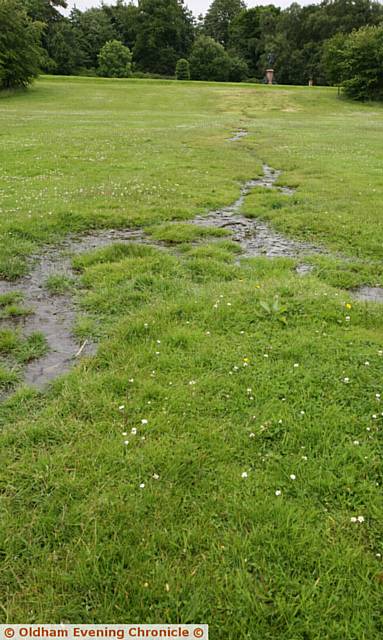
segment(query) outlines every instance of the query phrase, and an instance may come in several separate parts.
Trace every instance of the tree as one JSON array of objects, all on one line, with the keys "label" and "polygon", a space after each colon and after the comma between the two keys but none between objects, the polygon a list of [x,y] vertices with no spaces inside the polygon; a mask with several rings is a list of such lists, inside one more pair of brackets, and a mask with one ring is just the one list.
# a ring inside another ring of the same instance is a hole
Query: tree
[{"label": "tree", "polygon": [[41,51],[40,46],[41,29],[42,25],[31,20],[19,0],[0,0],[0,88],[26,87],[38,74]]},{"label": "tree", "polygon": [[377,25],[383,20],[383,7],[380,3],[373,0],[323,0],[320,6],[321,11],[326,18],[328,28],[325,37],[328,38],[338,32],[350,33],[352,30],[369,25]]},{"label": "tree", "polygon": [[197,38],[193,46],[189,60],[191,76],[192,80],[202,80],[225,81],[228,79],[229,71],[229,57],[223,46],[210,37],[202,35]]},{"label": "tree", "polygon": [[137,20],[137,37],[133,52],[134,61],[140,70],[167,75],[173,75],[177,60],[181,57],[187,58],[194,38],[192,14],[184,6],[182,0],[139,0]]},{"label": "tree", "polygon": [[338,33],[324,43],[322,54],[322,64],[327,82],[333,85],[337,85],[341,84],[344,73],[345,59],[347,35],[343,33]]},{"label": "tree", "polygon": [[58,8],[66,8],[67,4],[66,0],[24,0],[24,6],[29,16],[35,21],[40,21],[43,25],[41,36],[42,53],[40,65],[43,70],[50,73],[70,74],[75,72],[77,66],[74,62],[76,56],[70,22],[59,12]]},{"label": "tree", "polygon": [[338,34],[326,44],[324,56],[324,64],[330,79],[337,82],[341,82],[346,95],[356,100],[383,100],[383,26],[368,26],[354,31],[342,40]]},{"label": "tree", "polygon": [[246,79],[249,75],[249,71],[247,63],[233,52],[228,51],[229,61],[229,69],[228,80],[231,82],[240,82]]},{"label": "tree", "polygon": [[102,4],[102,10],[107,17],[115,33],[116,38],[122,42],[126,46],[133,50],[137,35],[137,24],[138,8],[133,4],[125,4],[124,0],[116,0],[116,4],[112,5],[106,4]]},{"label": "tree", "polygon": [[242,0],[213,0],[206,14],[204,22],[204,30],[206,35],[210,36],[225,47],[227,46],[229,39],[229,32],[230,26],[233,20],[246,6]]},{"label": "tree", "polygon": [[100,51],[98,58],[99,67],[97,72],[100,76],[112,78],[125,78],[131,76],[131,65],[132,55],[128,47],[124,46],[120,41],[114,40],[105,43]]},{"label": "tree", "polygon": [[24,0],[24,6],[29,16],[35,21],[39,21],[48,24],[54,21],[60,20],[62,16],[57,9],[58,7],[67,8],[67,0]]},{"label": "tree", "polygon": [[274,36],[280,12],[279,8],[270,5],[254,7],[248,10],[242,10],[233,20],[230,26],[229,35],[229,48],[233,50],[247,63],[250,74],[255,75],[263,75],[265,69],[260,69],[260,58],[265,52],[267,46],[267,42]]},{"label": "tree", "polygon": [[241,81],[247,74],[247,65],[235,55],[230,55],[224,48],[224,47],[209,36],[199,36],[194,43],[189,60],[190,64],[191,79],[198,80],[227,81]]},{"label": "tree", "polygon": [[181,58],[177,61],[176,68],[176,76],[177,80],[189,80],[190,78],[190,68],[188,60],[184,59],[185,58]]},{"label": "tree", "polygon": [[84,12],[76,10],[71,13],[71,21],[76,34],[77,41],[81,44],[84,60],[84,64],[89,68],[96,68],[98,63],[98,54],[106,42],[117,39],[116,33],[111,22],[110,18],[102,8],[92,8]]},{"label": "tree", "polygon": [[383,5],[373,0],[323,0],[320,5],[312,4],[301,6],[295,2],[283,11],[270,5],[240,11],[230,23],[228,49],[232,49],[247,62],[251,74],[262,77],[268,64],[268,53],[273,53],[274,59],[273,63],[277,82],[289,84],[306,84],[311,77],[318,83],[325,83],[328,76],[324,74],[323,55],[326,41],[336,34],[349,34],[353,29],[368,25],[377,25],[383,22]]},{"label": "tree", "polygon": [[45,35],[45,45],[46,55],[43,59],[42,68],[48,72],[53,72],[62,75],[68,75],[75,74],[85,63],[85,55],[79,39],[79,35],[74,28],[72,23],[69,20],[63,19],[51,25],[48,31]]}]

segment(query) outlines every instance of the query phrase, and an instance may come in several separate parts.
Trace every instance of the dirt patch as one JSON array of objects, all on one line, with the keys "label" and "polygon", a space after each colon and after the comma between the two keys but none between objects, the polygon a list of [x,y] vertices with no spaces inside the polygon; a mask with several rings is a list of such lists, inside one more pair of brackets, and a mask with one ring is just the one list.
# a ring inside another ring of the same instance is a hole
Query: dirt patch
[{"label": "dirt patch", "polygon": [[378,303],[383,303],[383,287],[376,286],[376,287],[365,286],[361,286],[356,289],[352,290],[351,292],[354,298],[360,301],[366,301]]}]

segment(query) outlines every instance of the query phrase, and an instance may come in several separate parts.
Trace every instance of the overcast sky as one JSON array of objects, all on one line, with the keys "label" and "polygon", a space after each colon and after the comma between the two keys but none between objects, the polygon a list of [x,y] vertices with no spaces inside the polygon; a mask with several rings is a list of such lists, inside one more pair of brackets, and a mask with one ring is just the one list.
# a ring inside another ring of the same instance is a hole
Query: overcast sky
[{"label": "overcast sky", "polygon": [[[205,13],[211,2],[211,0],[186,0],[185,5],[186,3],[189,8],[196,16],[201,13]],[[266,4],[273,4],[277,6],[284,7],[288,6],[295,0],[248,0],[246,3],[248,7]],[[82,10],[94,6],[101,4],[101,1],[97,0],[68,0],[68,5],[71,9],[75,4],[78,9]],[[300,5],[307,4],[311,4],[316,0],[298,0]],[[105,0],[105,4],[113,4],[113,0]]]}]

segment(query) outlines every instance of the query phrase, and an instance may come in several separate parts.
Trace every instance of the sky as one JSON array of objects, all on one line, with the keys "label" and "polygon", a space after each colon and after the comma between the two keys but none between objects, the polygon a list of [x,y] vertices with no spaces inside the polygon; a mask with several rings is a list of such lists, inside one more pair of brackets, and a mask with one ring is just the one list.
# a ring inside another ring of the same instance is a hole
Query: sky
[{"label": "sky", "polygon": [[[201,13],[205,13],[211,3],[211,0],[186,0],[185,3],[194,14],[196,16]],[[295,0],[247,0],[246,3],[248,7],[265,4],[273,4],[282,7],[287,7]],[[101,0],[68,0],[68,7],[72,8],[75,4],[78,9],[83,10],[90,7],[101,5]],[[297,0],[301,5],[313,3],[316,0]],[[103,0],[107,4],[113,4],[113,0]]]}]

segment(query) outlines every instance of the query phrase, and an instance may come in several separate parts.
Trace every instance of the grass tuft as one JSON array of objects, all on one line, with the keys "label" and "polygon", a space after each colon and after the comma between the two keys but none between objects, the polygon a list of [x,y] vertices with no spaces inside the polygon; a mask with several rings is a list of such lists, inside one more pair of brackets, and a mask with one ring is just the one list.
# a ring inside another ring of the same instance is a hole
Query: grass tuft
[{"label": "grass tuft", "polygon": [[221,237],[231,234],[228,230],[219,228],[203,227],[191,224],[183,223],[175,223],[171,224],[167,224],[152,228],[148,228],[147,232],[156,240],[174,244],[194,241],[208,237]]}]

